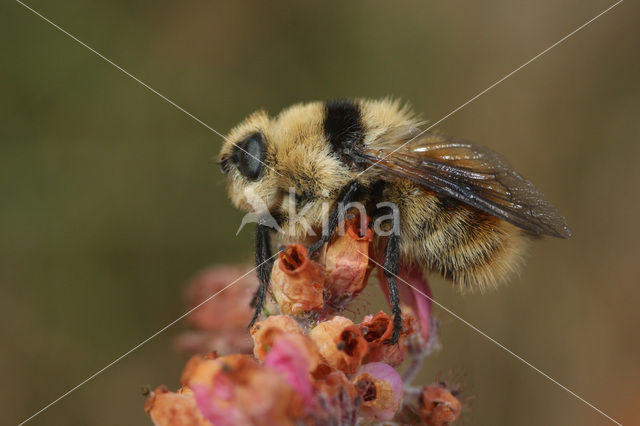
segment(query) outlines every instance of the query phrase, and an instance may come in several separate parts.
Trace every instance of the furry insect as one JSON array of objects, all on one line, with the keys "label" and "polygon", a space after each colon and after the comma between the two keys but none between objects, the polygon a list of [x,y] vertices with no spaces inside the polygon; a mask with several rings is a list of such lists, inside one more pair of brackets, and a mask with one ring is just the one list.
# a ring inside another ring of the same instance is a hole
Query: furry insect
[{"label": "furry insect", "polygon": [[[294,105],[271,119],[265,111],[256,112],[231,130],[219,156],[220,169],[228,176],[228,189],[231,200],[239,208],[252,211],[252,197],[259,197],[264,207],[260,214],[275,220],[282,230],[284,239],[301,241],[307,239],[307,230],[288,216],[291,200],[288,189],[294,187],[296,207],[305,206],[305,219],[315,229],[322,231],[322,203],[332,205],[324,234],[308,250],[313,253],[330,240],[340,218],[340,206],[356,201],[372,207],[381,201],[393,203],[398,207],[400,223],[392,223],[400,231],[387,236],[376,236],[374,240],[376,251],[384,254],[384,271],[387,278],[394,319],[394,332],[390,343],[395,343],[401,330],[401,314],[395,277],[401,266],[422,268],[424,273],[437,272],[462,289],[483,289],[505,280],[519,265],[528,235],[546,235],[567,238],[571,233],[564,219],[533,185],[514,171],[506,160],[495,152],[476,144],[418,130],[419,122],[411,111],[394,100],[360,100],[317,102]],[[254,301],[256,311],[251,324],[257,319],[261,311],[269,282],[272,231],[266,222],[258,221],[255,236],[256,261],[260,283]]]}]

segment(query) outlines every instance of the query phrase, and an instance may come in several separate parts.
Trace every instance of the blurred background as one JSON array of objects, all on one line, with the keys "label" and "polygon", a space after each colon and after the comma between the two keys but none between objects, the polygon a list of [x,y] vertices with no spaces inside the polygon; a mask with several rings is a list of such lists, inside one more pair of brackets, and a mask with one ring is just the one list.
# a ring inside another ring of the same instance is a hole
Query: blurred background
[{"label": "blurred background", "polygon": [[[242,215],[226,200],[222,174],[207,161],[217,153],[222,139],[15,2],[0,4],[0,35],[5,42],[0,61],[0,281],[0,330],[1,424],[17,424],[185,312],[184,283],[205,266],[249,260],[252,240],[250,228],[234,236]],[[483,295],[458,295],[439,279],[431,279],[436,299],[622,423],[640,424],[640,342],[638,338],[640,291],[640,140],[640,38],[637,3],[625,2],[436,127],[442,132],[476,141],[501,152],[565,214],[575,236],[569,240],[544,239],[533,244],[521,276],[499,291]],[[409,101],[424,119],[435,121],[611,5],[613,1],[467,1],[390,3],[378,1],[340,3],[167,1],[52,2],[30,0],[29,5],[222,133],[253,111],[263,107],[274,113],[294,102],[335,98],[396,96]],[[439,375],[460,376],[467,394],[473,396],[464,425],[610,424],[605,418],[442,310],[435,309],[441,323],[442,350],[429,359],[419,378],[426,383]],[[178,323],[31,421],[35,425],[151,424],[143,411],[142,385],[166,384],[175,390],[185,358],[173,351],[173,340],[185,327]]]}]

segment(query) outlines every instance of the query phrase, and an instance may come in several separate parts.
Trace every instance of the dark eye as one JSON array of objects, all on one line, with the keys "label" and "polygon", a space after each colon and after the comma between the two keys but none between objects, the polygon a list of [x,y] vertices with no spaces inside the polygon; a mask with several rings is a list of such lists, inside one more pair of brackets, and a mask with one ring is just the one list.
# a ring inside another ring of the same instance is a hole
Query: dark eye
[{"label": "dark eye", "polygon": [[260,133],[254,133],[236,145],[233,155],[232,160],[236,165],[239,172],[249,180],[257,180],[262,174],[264,167],[264,136]]}]

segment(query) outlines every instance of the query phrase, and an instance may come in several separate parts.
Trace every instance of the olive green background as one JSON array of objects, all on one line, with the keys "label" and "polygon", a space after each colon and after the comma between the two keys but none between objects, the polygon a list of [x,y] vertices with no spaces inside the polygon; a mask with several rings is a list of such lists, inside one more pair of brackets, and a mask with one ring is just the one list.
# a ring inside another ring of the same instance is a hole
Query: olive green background
[{"label": "olive green background", "polygon": [[[0,4],[0,142],[0,378],[0,424],[17,424],[185,312],[183,286],[190,276],[207,265],[249,259],[252,239],[249,228],[234,236],[242,215],[226,200],[222,174],[207,161],[216,154],[222,139],[12,0]],[[513,283],[491,294],[460,296],[439,279],[432,280],[435,299],[624,424],[640,423],[640,341],[638,337],[640,290],[640,147],[639,140],[640,57],[639,6],[628,0],[437,126],[440,131],[482,143],[502,153],[564,213],[575,234],[571,240],[546,239],[533,243],[527,265]],[[51,2],[31,0],[28,4],[222,133],[261,106],[274,113],[297,101],[357,96],[371,97],[396,96],[411,102],[424,118],[434,122],[612,4],[608,1],[364,2],[278,2],[146,1]],[[464,425],[610,424],[604,417],[442,310],[435,309],[442,323],[442,351],[430,358],[420,377],[426,384],[438,376],[459,378],[470,401]],[[179,322],[31,421],[35,425],[146,425],[140,386],[166,384],[175,389],[184,359],[173,352],[172,341],[185,325]]]}]

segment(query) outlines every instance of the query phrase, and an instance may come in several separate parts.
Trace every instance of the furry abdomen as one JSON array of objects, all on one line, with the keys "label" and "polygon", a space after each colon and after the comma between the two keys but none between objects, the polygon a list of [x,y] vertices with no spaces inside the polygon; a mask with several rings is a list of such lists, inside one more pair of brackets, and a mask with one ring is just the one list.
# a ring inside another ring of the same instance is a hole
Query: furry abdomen
[{"label": "furry abdomen", "polygon": [[401,180],[386,183],[382,196],[385,200],[396,204],[399,208],[400,220],[400,250],[403,263],[419,265],[427,272],[436,272],[449,279],[461,290],[482,290],[493,287],[505,280],[517,270],[520,265],[527,238],[519,228],[493,216],[448,197],[443,197],[408,180]]}]

